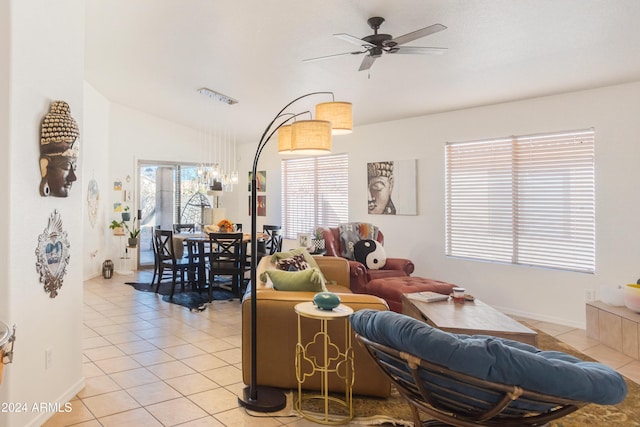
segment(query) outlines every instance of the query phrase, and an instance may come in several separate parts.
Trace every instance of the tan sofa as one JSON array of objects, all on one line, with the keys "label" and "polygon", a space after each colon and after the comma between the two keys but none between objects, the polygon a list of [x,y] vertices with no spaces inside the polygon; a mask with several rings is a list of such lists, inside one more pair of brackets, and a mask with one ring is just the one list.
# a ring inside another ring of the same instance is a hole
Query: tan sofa
[{"label": "tan sofa", "polygon": [[[291,389],[297,389],[297,382],[295,368],[295,357],[297,338],[297,316],[293,307],[299,303],[313,300],[314,292],[278,291],[268,284],[260,281],[260,273],[266,269],[276,267],[270,261],[270,257],[264,257],[258,267],[258,284],[256,288],[257,312],[257,385]],[[339,294],[342,303],[351,307],[355,311],[364,309],[389,310],[386,302],[379,297],[363,294],[353,294],[349,289],[349,265],[345,258],[314,256],[328,283],[328,290]],[[371,359],[364,348],[358,344],[352,335],[352,347],[354,351],[354,379],[353,390],[354,394],[384,397],[390,394],[390,383]],[[242,358],[243,382],[249,385],[251,372],[250,365],[250,341],[251,301],[248,295],[242,303]],[[344,343],[344,322],[336,320],[329,322],[329,332],[332,342]],[[319,329],[319,321],[302,318],[303,342],[309,342]],[[330,376],[329,382],[331,391],[344,391],[344,382],[334,376]],[[305,380],[305,387],[314,390],[320,389],[320,375],[316,375]]]}]

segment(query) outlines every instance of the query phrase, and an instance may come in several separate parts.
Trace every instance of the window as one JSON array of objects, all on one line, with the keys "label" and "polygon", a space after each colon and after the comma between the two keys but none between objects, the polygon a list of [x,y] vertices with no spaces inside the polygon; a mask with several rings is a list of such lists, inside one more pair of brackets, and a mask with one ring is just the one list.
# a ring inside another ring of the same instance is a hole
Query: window
[{"label": "window", "polygon": [[281,167],[283,184],[282,195],[283,227],[285,239],[296,239],[298,233],[311,233],[319,226],[333,226],[348,220],[348,158],[346,154],[306,158],[295,158],[282,160]]},{"label": "window", "polygon": [[455,143],[447,143],[445,148],[446,178],[446,255],[584,272],[595,272],[595,205],[594,130],[588,130]]}]

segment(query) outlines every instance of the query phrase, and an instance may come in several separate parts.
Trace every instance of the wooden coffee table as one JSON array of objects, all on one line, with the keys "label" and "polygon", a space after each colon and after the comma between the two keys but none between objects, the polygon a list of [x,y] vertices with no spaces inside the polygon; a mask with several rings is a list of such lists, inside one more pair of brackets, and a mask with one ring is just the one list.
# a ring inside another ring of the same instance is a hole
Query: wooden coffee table
[{"label": "wooden coffee table", "polygon": [[410,294],[403,294],[401,298],[403,313],[419,320],[423,321],[436,328],[452,333],[474,335],[489,335],[513,340],[536,346],[537,342],[537,333],[499,311],[477,299],[463,303],[454,303],[452,299],[435,302],[425,302],[412,299]]}]

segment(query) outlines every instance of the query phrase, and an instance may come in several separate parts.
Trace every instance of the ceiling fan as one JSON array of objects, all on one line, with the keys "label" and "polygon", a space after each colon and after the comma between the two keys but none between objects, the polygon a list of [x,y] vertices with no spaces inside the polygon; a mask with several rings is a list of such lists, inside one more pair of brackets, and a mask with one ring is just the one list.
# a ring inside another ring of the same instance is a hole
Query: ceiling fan
[{"label": "ceiling fan", "polygon": [[306,62],[333,58],[339,56],[352,54],[353,55],[366,54],[359,68],[359,71],[369,70],[377,58],[381,57],[383,53],[394,54],[445,54],[448,48],[404,46],[401,46],[407,43],[426,36],[447,29],[446,25],[436,24],[393,38],[390,34],[378,34],[378,30],[385,20],[383,17],[371,17],[367,21],[370,27],[374,30],[374,34],[366,36],[361,39],[345,33],[334,34],[334,36],[350,43],[360,46],[364,50],[343,53],[313,58],[302,60]]}]

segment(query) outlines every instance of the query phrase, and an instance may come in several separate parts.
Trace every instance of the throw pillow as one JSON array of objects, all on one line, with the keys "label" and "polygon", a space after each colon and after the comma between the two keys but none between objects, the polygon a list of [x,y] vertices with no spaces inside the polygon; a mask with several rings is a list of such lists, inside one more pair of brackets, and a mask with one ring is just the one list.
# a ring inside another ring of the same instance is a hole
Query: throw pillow
[{"label": "throw pillow", "polygon": [[355,244],[362,239],[377,239],[378,233],[378,227],[367,223],[354,222],[350,223],[338,224],[342,250],[341,256],[351,260],[355,260],[354,251]]},{"label": "throw pillow", "polygon": [[299,271],[309,269],[310,266],[302,253],[291,256],[293,257],[278,260],[276,265],[279,270],[290,271]]},{"label": "throw pillow", "polygon": [[290,272],[291,271],[275,270],[267,270],[266,273],[271,280],[275,289],[279,291],[298,291],[317,292],[326,291],[326,288],[324,284],[324,279],[318,268],[311,268],[306,270]]},{"label": "throw pillow", "polygon": [[369,239],[358,241],[354,246],[354,256],[355,260],[365,265],[369,269],[381,269],[386,263],[386,254],[383,247],[379,242]]},{"label": "throw pillow", "polygon": [[280,260],[294,257],[294,256],[302,254],[305,260],[311,268],[319,268],[315,260],[312,255],[310,255],[306,248],[298,248],[283,252],[277,252],[272,255],[270,261],[274,264],[278,264]]}]

